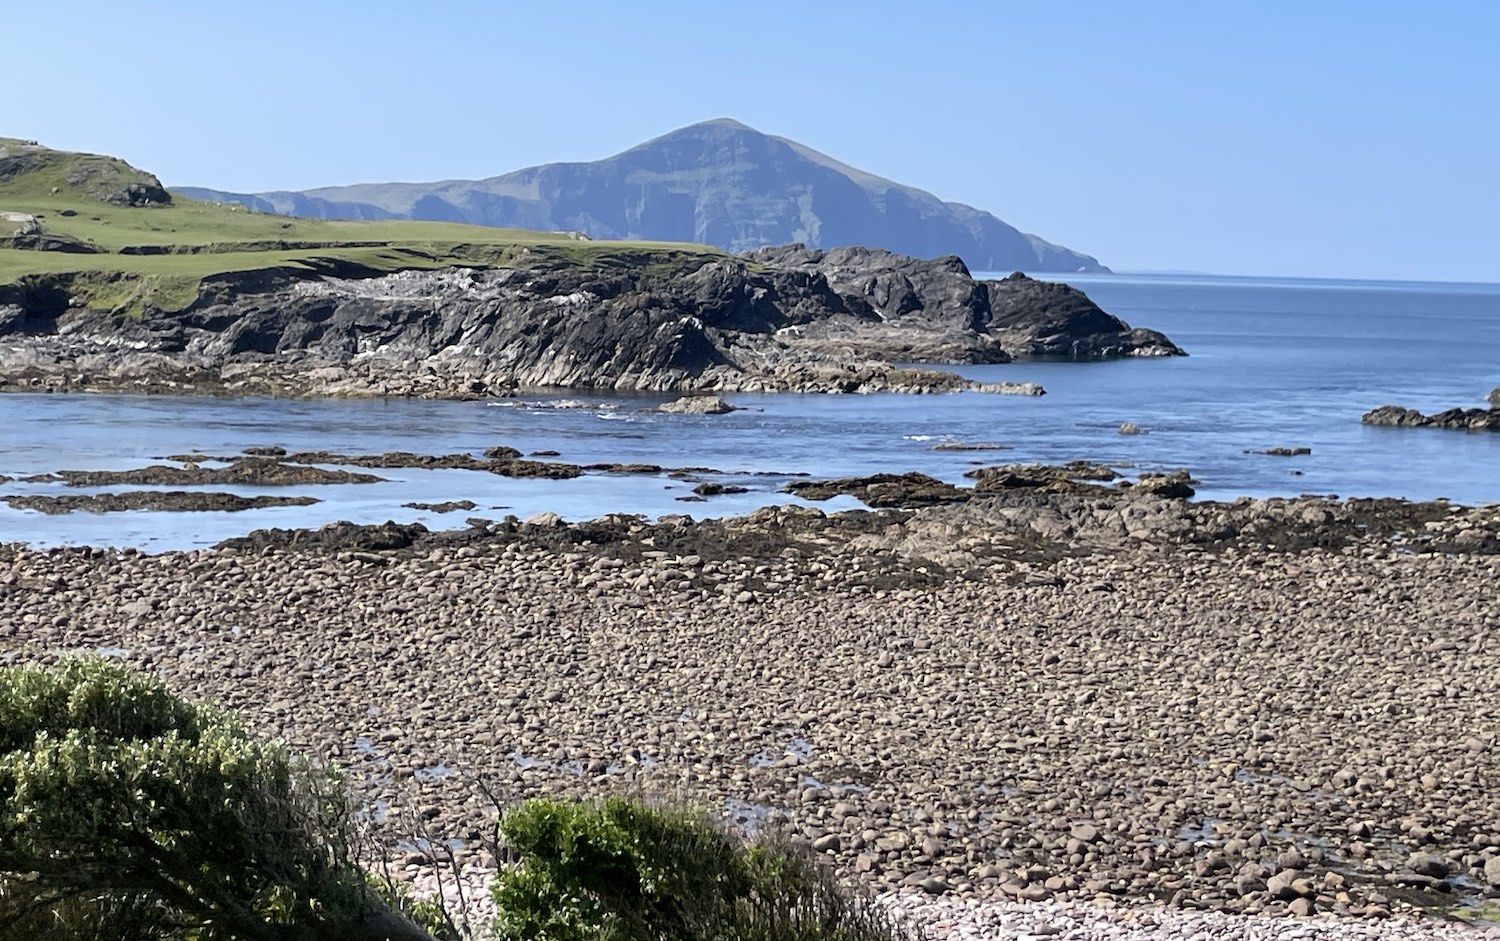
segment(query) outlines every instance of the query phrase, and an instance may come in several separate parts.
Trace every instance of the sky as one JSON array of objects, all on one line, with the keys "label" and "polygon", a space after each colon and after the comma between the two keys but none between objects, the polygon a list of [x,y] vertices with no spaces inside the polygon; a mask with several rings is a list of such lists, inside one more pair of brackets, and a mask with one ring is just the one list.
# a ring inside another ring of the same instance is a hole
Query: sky
[{"label": "sky", "polygon": [[1016,227],[1092,255],[1118,271],[1500,282],[1500,3],[1483,0],[1245,0],[1241,2],[934,0],[922,2],[757,0],[753,3],[584,0],[556,3],[452,0],[96,2],[7,4],[0,27],[8,89],[0,99],[0,135],[34,138],[52,147],[118,155],[172,184],[248,192],[370,182],[481,178],[540,163],[601,159],[680,126],[722,116],[796,140],[858,168],[989,211]]}]

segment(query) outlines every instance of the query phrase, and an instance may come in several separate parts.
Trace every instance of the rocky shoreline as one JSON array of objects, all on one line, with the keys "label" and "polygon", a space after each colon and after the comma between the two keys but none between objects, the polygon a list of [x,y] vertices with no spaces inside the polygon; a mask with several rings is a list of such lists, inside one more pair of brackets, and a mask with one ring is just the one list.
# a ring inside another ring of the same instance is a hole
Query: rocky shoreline
[{"label": "rocky shoreline", "polygon": [[1258,500],[1206,504],[1096,484],[1006,489],[921,508],[825,514],[806,507],[772,507],[735,520],[501,521],[443,534],[412,527],[333,527],[295,539],[266,532],[215,550],[150,556],[130,551],[0,549],[0,661],[47,660],[67,651],[102,651],[162,674],[186,694],[241,709],[253,725],[344,764],[377,817],[419,820],[433,839],[457,838],[477,863],[487,809],[465,774],[483,775],[505,797],[640,790],[714,805],[742,826],[782,826],[869,890],[995,901],[1353,918],[1489,911],[1500,896],[1500,621],[1490,600],[1500,571],[1500,510],[1396,501]]},{"label": "rocky shoreline", "polygon": [[1082,358],[1182,355],[1183,351],[1159,332],[1131,326],[1101,310],[1077,289],[1015,275],[1001,281],[975,280],[957,257],[919,260],[879,250],[852,248],[824,252],[791,246],[732,256],[624,253],[607,265],[581,266],[539,256],[496,267],[406,271],[370,278],[357,273],[268,272],[206,280],[186,310],[124,317],[90,309],[63,283],[0,286],[0,391],[70,391],[304,397],[488,398],[541,388],[694,393],[740,392],[986,392],[1040,394],[1033,384],[977,383],[945,371],[904,366],[909,363],[1004,363],[1019,355]]}]

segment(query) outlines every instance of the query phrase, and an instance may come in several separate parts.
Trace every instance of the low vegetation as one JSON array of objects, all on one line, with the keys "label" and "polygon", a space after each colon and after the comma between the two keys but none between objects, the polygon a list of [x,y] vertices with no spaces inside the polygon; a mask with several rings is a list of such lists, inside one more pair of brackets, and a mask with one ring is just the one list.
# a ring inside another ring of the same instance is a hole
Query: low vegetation
[{"label": "low vegetation", "polygon": [[569,233],[502,229],[453,223],[406,221],[337,221],[294,218],[255,212],[240,206],[198,201],[170,195],[154,177],[112,157],[54,151],[25,141],[0,137],[0,288],[32,275],[64,287],[70,297],[95,309],[123,315],[137,315],[148,307],[170,312],[181,310],[197,299],[202,282],[216,280],[286,281],[325,275],[368,276],[403,270],[458,266],[655,264],[671,267],[720,254],[714,248],[676,243],[587,241]]},{"label": "low vegetation", "polygon": [[491,925],[460,928],[443,908],[415,901],[369,877],[359,863],[362,848],[349,792],[337,772],[293,755],[283,743],[255,738],[229,712],[184,702],[158,680],[101,658],[81,658],[57,665],[0,668],[0,941],[378,941],[430,941],[484,937],[539,941],[897,941],[911,935],[876,908],[846,896],[823,865],[792,844],[768,835],[747,840],[722,829],[706,814],[618,798],[587,802],[541,800],[522,803],[503,814],[499,830],[518,864],[502,869],[492,889],[498,915]]},{"label": "low vegetation", "polygon": [[904,930],[875,908],[850,899],[817,861],[795,846],[770,835],[745,841],[722,830],[710,817],[693,811],[649,806],[637,801],[615,797],[593,802],[529,801],[505,814],[500,829],[523,863],[500,873],[493,890],[498,912],[497,929],[501,938],[566,941],[882,941],[903,936]]},{"label": "low vegetation", "polygon": [[356,861],[358,846],[348,792],[338,774],[292,755],[283,744],[251,737],[228,712],[184,702],[155,680],[97,658],[68,661],[59,668],[14,667],[0,673],[0,938],[163,940],[167,939],[271,941],[428,938],[428,934],[380,899]]}]

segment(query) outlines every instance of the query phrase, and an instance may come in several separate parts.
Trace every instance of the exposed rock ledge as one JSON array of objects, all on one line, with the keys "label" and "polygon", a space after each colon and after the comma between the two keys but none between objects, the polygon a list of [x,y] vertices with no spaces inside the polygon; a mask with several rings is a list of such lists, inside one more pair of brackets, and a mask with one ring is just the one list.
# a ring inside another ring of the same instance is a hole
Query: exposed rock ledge
[{"label": "exposed rock ledge", "polygon": [[1362,423],[1380,426],[1407,427],[1433,427],[1471,431],[1500,431],[1500,403],[1487,409],[1475,408],[1454,408],[1428,415],[1414,409],[1391,405],[1382,406],[1366,413],[1362,418]]},{"label": "exposed rock ledge", "polygon": [[1015,356],[1181,356],[1182,351],[1155,330],[1135,329],[1101,310],[1077,289],[1014,275],[1002,281],[976,281],[956,256],[925,261],[859,247],[823,253],[791,245],[735,257],[700,256],[684,263],[654,264],[651,254],[623,266],[587,268],[566,265],[409,271],[373,278],[316,277],[289,272],[206,281],[197,301],[181,313],[152,312],[126,321],[66,304],[66,290],[0,293],[0,389],[56,388],[138,392],[200,392],[232,395],[485,397],[523,388],[553,387],[705,393],[736,391],[916,392],[979,391],[1039,394],[1035,385],[979,384],[945,371],[900,367],[901,363],[1003,363]]}]

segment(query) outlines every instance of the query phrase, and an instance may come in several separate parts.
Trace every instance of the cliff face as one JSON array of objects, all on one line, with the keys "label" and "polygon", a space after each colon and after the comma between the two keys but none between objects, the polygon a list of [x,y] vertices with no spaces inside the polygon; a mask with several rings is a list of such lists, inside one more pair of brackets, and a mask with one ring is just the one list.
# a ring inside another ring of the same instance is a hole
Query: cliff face
[{"label": "cliff face", "polygon": [[1182,352],[1158,332],[1133,329],[1094,306],[1080,291],[1016,276],[998,282],[976,281],[956,257],[924,261],[869,248],[822,252],[792,245],[736,257],[699,257],[662,266],[643,256],[638,263],[596,268],[549,262],[535,267],[402,272],[377,278],[328,277],[286,282],[206,282],[197,303],[182,312],[123,320],[65,305],[65,290],[0,293],[0,379],[11,386],[200,391],[237,394],[482,396],[535,387],[667,391],[950,391],[976,386],[949,373],[896,368],[896,362],[997,363],[1018,355],[1174,355]]},{"label": "cliff face", "polygon": [[824,247],[870,245],[923,258],[957,254],[977,270],[1108,271],[1096,259],[1021,232],[986,212],[852,168],[793,140],[767,135],[728,119],[685,127],[601,161],[537,166],[483,180],[359,185],[294,192],[240,194],[197,188],[180,188],[186,196],[239,203],[263,211],[331,219],[412,218],[531,229],[577,231],[594,238],[683,241],[714,245],[733,252],[795,242]]}]

